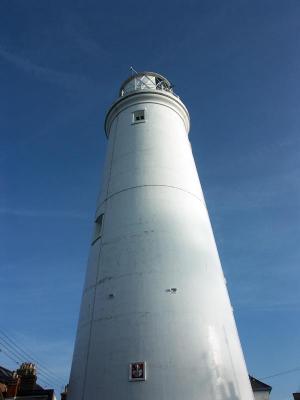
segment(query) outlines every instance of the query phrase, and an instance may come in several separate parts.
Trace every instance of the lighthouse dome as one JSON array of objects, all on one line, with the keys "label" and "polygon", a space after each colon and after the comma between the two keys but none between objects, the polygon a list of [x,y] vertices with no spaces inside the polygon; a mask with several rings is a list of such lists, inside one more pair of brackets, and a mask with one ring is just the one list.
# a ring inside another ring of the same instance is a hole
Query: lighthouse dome
[{"label": "lighthouse dome", "polygon": [[121,98],[122,97],[133,92],[142,90],[146,91],[151,90],[165,91],[173,93],[172,85],[165,77],[157,73],[153,72],[141,72],[135,74],[131,76],[126,80],[125,80],[121,86],[119,94]]}]

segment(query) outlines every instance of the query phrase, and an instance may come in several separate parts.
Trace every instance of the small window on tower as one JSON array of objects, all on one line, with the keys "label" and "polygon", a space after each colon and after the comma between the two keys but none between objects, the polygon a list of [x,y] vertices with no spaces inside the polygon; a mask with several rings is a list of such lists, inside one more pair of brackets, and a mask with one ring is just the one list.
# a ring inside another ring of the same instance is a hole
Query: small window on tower
[{"label": "small window on tower", "polygon": [[95,221],[94,232],[92,244],[93,244],[101,237],[102,233],[103,215],[105,214],[100,214],[96,219]]},{"label": "small window on tower", "polygon": [[138,110],[134,112],[133,113],[133,123],[140,122],[146,121],[145,120],[145,111],[143,110]]}]

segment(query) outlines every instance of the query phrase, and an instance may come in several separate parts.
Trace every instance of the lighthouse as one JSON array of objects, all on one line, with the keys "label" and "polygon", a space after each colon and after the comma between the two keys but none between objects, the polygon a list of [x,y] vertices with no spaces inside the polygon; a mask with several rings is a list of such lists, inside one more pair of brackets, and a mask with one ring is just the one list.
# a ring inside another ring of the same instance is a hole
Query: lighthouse
[{"label": "lighthouse", "polygon": [[71,371],[68,400],[254,400],[219,257],[189,140],[190,119],[187,108],[174,92],[169,81],[161,75],[153,72],[143,72],[132,75],[121,86],[118,98],[108,110],[105,121],[105,128],[108,144],[101,191],[96,210]]}]

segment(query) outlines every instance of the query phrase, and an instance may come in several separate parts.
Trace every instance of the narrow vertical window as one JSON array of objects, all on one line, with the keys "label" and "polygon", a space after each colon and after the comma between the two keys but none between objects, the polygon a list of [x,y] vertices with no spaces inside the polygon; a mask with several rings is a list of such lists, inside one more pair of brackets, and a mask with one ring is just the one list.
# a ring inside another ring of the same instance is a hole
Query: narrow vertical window
[{"label": "narrow vertical window", "polygon": [[94,228],[94,232],[92,244],[93,244],[101,237],[102,233],[103,216],[104,214],[102,213],[96,218]]},{"label": "narrow vertical window", "polygon": [[145,121],[145,111],[143,110],[138,110],[133,112],[133,123]]}]

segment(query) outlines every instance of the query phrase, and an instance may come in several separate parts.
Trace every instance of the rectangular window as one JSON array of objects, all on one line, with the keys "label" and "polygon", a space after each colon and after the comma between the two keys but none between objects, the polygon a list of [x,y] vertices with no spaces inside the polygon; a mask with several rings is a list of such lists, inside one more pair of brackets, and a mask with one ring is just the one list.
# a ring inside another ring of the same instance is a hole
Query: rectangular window
[{"label": "rectangular window", "polygon": [[95,222],[94,231],[93,240],[92,244],[93,244],[100,238],[102,234],[102,230],[103,218],[104,214],[102,213],[96,218]]},{"label": "rectangular window", "polygon": [[133,123],[140,122],[141,122],[145,121],[145,111],[143,110],[138,110],[133,112]]}]

